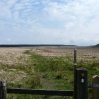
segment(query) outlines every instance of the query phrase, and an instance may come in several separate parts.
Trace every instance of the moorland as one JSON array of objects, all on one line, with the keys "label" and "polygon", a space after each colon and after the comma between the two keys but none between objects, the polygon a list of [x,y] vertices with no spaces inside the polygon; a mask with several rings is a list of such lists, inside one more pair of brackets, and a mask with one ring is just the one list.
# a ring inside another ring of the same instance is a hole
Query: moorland
[{"label": "moorland", "polygon": [[[70,47],[64,46],[41,46],[37,47],[0,47],[0,79],[4,79],[5,80],[7,84],[7,88],[23,88],[38,89],[42,89],[61,90],[73,90],[74,78],[74,73],[73,71],[74,67],[73,60],[74,50],[76,47],[77,51],[77,68],[78,68],[82,67],[87,69],[88,71],[88,82],[91,83],[91,80],[94,75],[99,75],[99,48],[97,47],[80,47],[74,46]],[[7,99],[72,99],[72,97],[67,97],[49,96],[29,95],[19,95],[9,94]],[[91,99],[91,89],[89,89],[89,99]]]}]

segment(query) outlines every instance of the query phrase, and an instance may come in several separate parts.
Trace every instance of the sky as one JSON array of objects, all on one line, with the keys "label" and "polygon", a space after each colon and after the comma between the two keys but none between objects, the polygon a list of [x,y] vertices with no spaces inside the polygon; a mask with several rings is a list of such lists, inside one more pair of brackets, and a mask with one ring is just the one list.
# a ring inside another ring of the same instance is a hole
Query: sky
[{"label": "sky", "polygon": [[86,46],[90,45],[94,45],[99,43],[99,0],[0,0],[0,44],[56,44],[75,45]]}]

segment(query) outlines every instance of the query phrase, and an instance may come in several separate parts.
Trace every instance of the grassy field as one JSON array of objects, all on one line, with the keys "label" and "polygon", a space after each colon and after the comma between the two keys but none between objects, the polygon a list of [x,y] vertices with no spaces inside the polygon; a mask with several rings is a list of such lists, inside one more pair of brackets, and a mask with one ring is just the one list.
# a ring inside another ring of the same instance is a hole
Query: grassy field
[{"label": "grassy field", "polygon": [[[73,90],[74,77],[73,72],[73,54],[74,48],[60,47],[35,47],[31,48],[0,48],[0,79],[2,79],[6,80],[7,84],[7,88],[21,88],[40,89],[67,90]],[[77,48],[77,67],[83,67],[87,69],[88,69],[88,80],[90,84],[91,82],[91,78],[95,75],[99,75],[99,49],[97,48],[89,48],[85,47],[87,48]],[[9,94],[7,99],[72,99],[72,97],[65,97],[49,96],[23,95],[19,95]],[[91,93],[91,88],[89,91],[89,94]],[[91,95],[89,95],[89,98],[90,99],[91,99]]]}]

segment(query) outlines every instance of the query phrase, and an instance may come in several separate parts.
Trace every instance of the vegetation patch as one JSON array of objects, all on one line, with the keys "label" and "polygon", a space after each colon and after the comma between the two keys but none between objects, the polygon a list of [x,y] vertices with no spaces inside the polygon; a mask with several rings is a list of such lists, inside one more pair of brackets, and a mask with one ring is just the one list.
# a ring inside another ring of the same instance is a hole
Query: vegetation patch
[{"label": "vegetation patch", "polygon": [[[58,56],[56,54],[52,56],[48,55],[48,56],[40,54],[37,53],[35,48],[33,49],[13,49],[9,48],[11,49],[5,49],[4,48],[3,53],[1,48],[0,50],[0,79],[2,79],[6,80],[8,89],[9,88],[23,88],[38,89],[42,89],[61,90],[73,90],[74,79],[73,70],[74,66],[73,65],[73,56],[72,52],[66,52],[66,54],[62,56],[63,55],[59,55],[60,52],[58,48],[57,50]],[[95,52],[93,55],[92,51],[90,54],[88,50],[88,49],[85,50],[89,53],[86,53],[83,50],[82,53],[79,51],[78,50],[77,61],[77,68],[82,67],[88,69],[88,82],[91,83],[91,80],[92,76],[97,75],[95,74],[99,75],[99,64],[98,60],[99,60],[98,56],[94,56],[97,54]],[[72,97],[63,97],[51,96],[27,95],[19,95],[9,94],[8,97],[8,99],[72,99]],[[51,53],[56,51],[51,49],[49,50],[51,51],[47,51],[48,49],[46,51],[47,52],[50,54]],[[90,99],[91,99],[91,95],[89,93],[89,98]],[[65,53],[65,52],[62,48],[61,50]],[[88,92],[91,93],[91,90]],[[68,51],[70,50],[64,49]],[[5,53],[4,54],[4,49],[5,51]],[[44,47],[43,50],[44,51]],[[6,51],[7,50],[9,51]]]}]

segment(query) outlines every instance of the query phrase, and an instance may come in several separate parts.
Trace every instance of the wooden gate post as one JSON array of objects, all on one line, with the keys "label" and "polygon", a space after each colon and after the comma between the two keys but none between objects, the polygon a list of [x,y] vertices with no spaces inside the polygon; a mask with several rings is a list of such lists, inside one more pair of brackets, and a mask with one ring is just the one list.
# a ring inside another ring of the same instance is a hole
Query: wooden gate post
[{"label": "wooden gate post", "polygon": [[95,75],[94,77],[93,75],[92,82],[92,99],[99,99],[99,76]]},{"label": "wooden gate post", "polygon": [[6,87],[6,82],[3,80],[1,80],[0,83],[0,99],[6,99],[7,92]]},{"label": "wooden gate post", "polygon": [[76,86],[77,88],[76,83],[76,71],[77,59],[77,51],[78,50],[74,49],[74,88],[73,95],[73,99],[76,99]]},{"label": "wooden gate post", "polygon": [[76,93],[76,99],[88,99],[88,71],[86,69],[82,68],[77,68],[76,71],[76,88],[77,86]]}]

